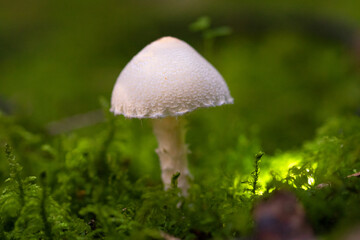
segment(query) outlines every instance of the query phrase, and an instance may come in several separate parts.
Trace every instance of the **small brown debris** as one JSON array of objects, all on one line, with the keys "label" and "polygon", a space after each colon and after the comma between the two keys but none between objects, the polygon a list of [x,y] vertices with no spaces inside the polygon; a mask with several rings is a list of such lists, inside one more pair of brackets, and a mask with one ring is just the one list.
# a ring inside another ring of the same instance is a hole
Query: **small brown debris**
[{"label": "small brown debris", "polygon": [[320,189],[328,187],[332,186],[331,185],[330,183],[321,183],[315,186],[317,187],[314,188]]},{"label": "small brown debris", "polygon": [[76,193],[77,198],[80,200],[82,200],[86,195],[86,191],[84,190],[78,190]]},{"label": "small brown debris", "polygon": [[254,209],[255,229],[255,239],[260,240],[311,240],[315,239],[312,229],[306,220],[305,212],[303,207],[300,203],[292,192],[282,190],[274,193],[270,198],[259,203]]},{"label": "small brown debris", "polygon": [[345,236],[342,236],[342,239],[347,240],[359,240],[360,238],[360,227],[359,225],[353,228],[346,232]]},{"label": "small brown debris", "polygon": [[161,233],[161,235],[164,239],[165,240],[180,240],[180,238],[175,237],[166,233],[161,231],[160,235]]},{"label": "small brown debris", "polygon": [[96,220],[95,219],[91,219],[88,223],[89,227],[90,225],[91,230],[95,230],[96,228]]},{"label": "small brown debris", "polygon": [[348,178],[353,177],[360,177],[360,172],[358,172],[347,176]]}]

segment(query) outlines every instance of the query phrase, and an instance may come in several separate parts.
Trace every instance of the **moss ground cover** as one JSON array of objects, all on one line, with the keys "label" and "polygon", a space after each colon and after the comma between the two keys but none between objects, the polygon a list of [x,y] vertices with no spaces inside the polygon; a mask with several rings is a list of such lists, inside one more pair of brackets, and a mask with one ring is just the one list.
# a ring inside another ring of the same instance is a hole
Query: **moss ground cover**
[{"label": "moss ground cover", "polygon": [[[161,231],[185,239],[195,239],[205,236],[209,238],[221,239],[252,235],[253,221],[251,216],[254,204],[261,198],[265,198],[278,189],[288,189],[294,192],[305,207],[311,225],[318,235],[330,236],[345,227],[351,227],[358,221],[359,179],[355,177],[347,178],[347,176],[358,171],[360,120],[357,116],[331,119],[318,130],[316,137],[298,149],[272,155],[254,156],[254,152],[259,148],[244,137],[240,137],[236,150],[229,150],[228,156],[229,162],[226,167],[220,161],[192,167],[195,178],[191,184],[190,195],[186,199],[180,196],[175,184],[171,190],[164,192],[158,175],[147,175],[139,176],[137,171],[141,164],[130,164],[137,147],[130,141],[137,137],[130,131],[125,131],[132,123],[126,120],[109,116],[106,123],[101,124],[101,130],[87,138],[79,133],[49,138],[43,135],[29,132],[9,117],[1,116],[1,127],[7,128],[7,135],[2,137],[8,142],[1,156],[2,179],[0,205],[2,229],[0,233],[3,239],[115,239],[121,238],[138,239],[161,239]],[[156,162],[156,157],[151,149],[154,145],[149,143],[149,156]],[[251,163],[244,169],[239,167],[245,159]],[[330,185],[323,188],[316,187],[323,182]]]}]

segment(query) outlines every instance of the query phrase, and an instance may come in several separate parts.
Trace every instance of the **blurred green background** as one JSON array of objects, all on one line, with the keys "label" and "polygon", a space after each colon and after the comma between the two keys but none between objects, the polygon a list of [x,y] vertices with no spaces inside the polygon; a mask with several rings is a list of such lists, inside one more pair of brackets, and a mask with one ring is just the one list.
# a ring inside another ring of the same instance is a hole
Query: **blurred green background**
[{"label": "blurred green background", "polygon": [[[360,106],[359,65],[359,48],[360,2],[349,0],[339,1],[271,1],[271,5],[265,1],[136,1],[36,1],[1,1],[0,6],[0,96],[4,104],[12,105],[12,114],[23,118],[27,127],[37,129],[46,129],[47,124],[73,115],[82,114],[99,108],[99,97],[110,99],[112,89],[118,75],[127,62],[147,44],[163,36],[171,35],[189,43],[209,60],[224,77],[235,100],[234,105],[196,111],[187,116],[189,129],[187,137],[195,159],[201,159],[203,152],[212,149],[221,152],[236,147],[240,134],[259,140],[259,145],[268,155],[280,150],[294,149],[314,136],[316,128],[320,126],[328,119],[336,116],[357,114]],[[189,26],[203,16],[207,16],[211,21],[210,29],[218,29],[225,26],[231,32],[209,40],[204,33],[191,31]],[[130,124],[139,135],[152,135],[148,121],[126,120],[134,122]]]}]

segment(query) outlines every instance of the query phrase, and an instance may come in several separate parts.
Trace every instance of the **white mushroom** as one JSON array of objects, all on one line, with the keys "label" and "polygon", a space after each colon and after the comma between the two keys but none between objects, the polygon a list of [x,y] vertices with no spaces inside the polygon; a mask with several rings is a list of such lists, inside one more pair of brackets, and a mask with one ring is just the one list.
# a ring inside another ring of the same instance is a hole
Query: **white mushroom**
[{"label": "white mushroom", "polygon": [[183,41],[172,37],[164,37],[149,44],[130,61],[123,70],[118,78],[113,90],[111,104],[111,111],[116,115],[123,115],[129,118],[152,118],[154,131],[159,145],[156,151],[159,157],[162,171],[162,179],[166,190],[170,187],[173,174],[180,172],[178,180],[178,187],[182,189],[183,194],[187,195],[189,171],[187,165],[187,147],[185,143],[185,132],[182,122],[176,117],[201,107],[210,107],[234,103],[224,80],[217,70],[189,45]]}]

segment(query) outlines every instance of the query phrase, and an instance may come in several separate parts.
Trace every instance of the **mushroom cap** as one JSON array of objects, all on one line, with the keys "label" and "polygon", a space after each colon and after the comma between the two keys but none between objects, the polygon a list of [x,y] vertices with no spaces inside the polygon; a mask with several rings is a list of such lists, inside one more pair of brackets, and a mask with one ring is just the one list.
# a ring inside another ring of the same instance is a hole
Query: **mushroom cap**
[{"label": "mushroom cap", "polygon": [[173,37],[164,37],[149,44],[136,55],[132,59],[121,72],[117,80],[112,93],[111,106],[111,111],[116,115],[123,115],[129,118],[158,118],[172,116],[178,116],[194,110],[200,107],[210,107],[233,103],[233,99],[230,95],[228,88],[223,78],[216,69],[195,50],[189,45],[183,41]]}]

